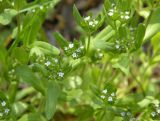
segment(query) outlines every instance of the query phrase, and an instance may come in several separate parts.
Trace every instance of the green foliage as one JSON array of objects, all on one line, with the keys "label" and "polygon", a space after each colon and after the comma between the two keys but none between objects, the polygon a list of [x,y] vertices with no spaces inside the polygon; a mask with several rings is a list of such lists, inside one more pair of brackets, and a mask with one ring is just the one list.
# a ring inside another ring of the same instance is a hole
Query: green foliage
[{"label": "green foliage", "polygon": [[[75,4],[73,6],[73,16],[77,24],[81,29],[79,38],[75,38],[69,41],[58,32],[54,32],[53,35],[56,41],[56,45],[51,45],[42,32],[42,25],[48,14],[60,0],[34,0],[32,3],[25,0],[0,0],[0,23],[3,28],[0,32],[0,90],[0,120],[9,121],[58,121],[71,121],[69,120],[78,121],[145,121],[160,120],[159,72],[157,75],[160,58],[160,22],[160,11],[160,0],[105,0],[98,14],[90,12],[84,17],[79,11]],[[5,28],[10,27],[9,30]]]},{"label": "green foliage", "polygon": [[48,88],[46,94],[47,92],[46,96],[46,100],[45,113],[48,120],[50,120],[53,116],[54,112],[55,114],[56,108],[56,107],[59,95],[60,95],[60,90],[57,84],[55,82],[54,84],[50,83],[49,83],[48,87],[46,88]]},{"label": "green foliage", "polygon": [[5,25],[9,24],[14,16],[16,16],[18,12],[16,10],[12,9],[6,9],[5,8],[4,13],[0,14],[0,24]]}]

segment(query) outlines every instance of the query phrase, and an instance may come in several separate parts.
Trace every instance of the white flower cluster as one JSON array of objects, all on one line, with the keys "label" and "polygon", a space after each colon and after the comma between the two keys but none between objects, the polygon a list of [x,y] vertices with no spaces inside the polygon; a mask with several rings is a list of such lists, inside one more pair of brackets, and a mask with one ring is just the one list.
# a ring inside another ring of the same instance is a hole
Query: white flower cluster
[{"label": "white flower cluster", "polygon": [[126,20],[130,19],[130,15],[129,17],[130,13],[129,11],[122,12],[118,12],[121,10],[117,9],[118,8],[114,5],[116,4],[112,4],[112,8],[108,10],[108,14],[107,12],[108,16],[110,16],[111,17],[115,15],[116,13],[116,15],[120,15],[120,17],[122,20]]},{"label": "white flower cluster", "polygon": [[133,116],[131,112],[127,111],[127,112],[124,111],[119,114],[122,116],[125,120],[125,118],[129,118],[129,121],[135,121],[135,117],[134,119]]},{"label": "white flower cluster", "polygon": [[97,49],[97,53],[96,51],[95,56],[98,60],[101,60],[104,56],[104,55],[100,49]]},{"label": "white flower cluster", "polygon": [[7,116],[9,114],[10,110],[7,106],[6,100],[5,102],[4,100],[0,102],[2,103],[0,103],[1,105],[1,109],[2,107],[0,114],[0,118],[4,117],[2,116]]},{"label": "white flower cluster", "polygon": [[99,22],[97,20],[93,19],[92,20],[90,16],[89,16],[84,18],[85,22],[87,22],[89,25],[90,26],[94,27],[98,25]]},{"label": "white flower cluster", "polygon": [[110,9],[108,12],[108,16],[113,16],[115,14],[116,10],[117,9]]},{"label": "white flower cluster", "polygon": [[82,46],[80,47],[73,52],[72,54],[72,58],[75,59],[79,58],[79,54],[84,50],[84,46]]},{"label": "white flower cluster", "polygon": [[131,39],[123,40],[124,39],[119,40],[119,39],[115,41],[115,46],[114,44],[115,49],[119,51],[124,52],[130,48],[134,47],[135,42],[134,37],[129,38]]},{"label": "white flower cluster", "polygon": [[60,78],[63,78],[64,77],[64,73],[63,72],[59,72],[57,73]]},{"label": "white flower cluster", "polygon": [[154,104],[155,110],[151,112],[151,115],[154,119],[155,117],[160,115],[160,108],[159,104],[155,104],[155,106]]},{"label": "white flower cluster", "polygon": [[80,47],[76,49],[75,50],[74,45],[75,44],[71,43],[67,46],[69,47],[64,47],[65,52],[69,55],[71,55],[73,59],[75,59],[79,58],[80,55],[84,49],[84,46],[80,46]]},{"label": "white flower cluster", "polygon": [[131,112],[121,112],[121,115],[122,117],[127,116],[131,116],[132,115]]},{"label": "white flower cluster", "polygon": [[70,43],[67,48],[66,46],[64,49],[66,51],[70,49],[74,48],[74,44],[72,43]]},{"label": "white flower cluster", "polygon": [[116,96],[115,92],[113,92],[110,94],[108,94],[108,90],[107,89],[103,89],[105,90],[102,90],[102,95],[100,96],[102,100],[103,99],[107,98],[108,103],[109,102],[113,102],[115,97],[116,97]]},{"label": "white flower cluster", "polygon": [[8,73],[9,78],[13,80],[17,78],[16,77],[15,70],[13,69],[11,69]]},{"label": "white flower cluster", "polygon": [[156,117],[157,113],[155,112],[151,112],[151,116],[154,117]]},{"label": "white flower cluster", "polygon": [[53,3],[47,4],[49,3],[43,5],[39,5],[39,6],[32,9],[31,9],[30,13],[31,12],[35,13],[37,8],[38,11],[38,9],[41,10],[45,9],[45,8],[49,9],[47,8],[52,8],[53,7]]},{"label": "white flower cluster", "polygon": [[129,13],[130,15],[129,11],[124,11],[126,12],[121,12],[121,17],[120,15],[121,19],[126,20],[130,19]]},{"label": "white flower cluster", "polygon": [[52,62],[48,61],[44,64],[47,66],[51,65],[51,63]]},{"label": "white flower cluster", "polygon": [[54,58],[52,62],[48,60],[43,64],[47,67],[48,67],[53,63],[51,62],[55,63],[58,63],[58,59],[56,58]]}]

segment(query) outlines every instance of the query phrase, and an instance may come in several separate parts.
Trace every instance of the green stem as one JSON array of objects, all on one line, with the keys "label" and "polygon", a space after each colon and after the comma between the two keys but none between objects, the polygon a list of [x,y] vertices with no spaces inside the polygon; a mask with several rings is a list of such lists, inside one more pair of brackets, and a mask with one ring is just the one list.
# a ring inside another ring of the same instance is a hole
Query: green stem
[{"label": "green stem", "polygon": [[10,90],[10,102],[13,103],[14,103],[14,102],[16,98],[17,91],[19,83],[19,81],[13,81],[12,83],[11,81]]},{"label": "green stem", "polygon": [[87,50],[87,54],[89,52],[90,44],[90,35],[89,33],[88,37]]},{"label": "green stem", "polygon": [[21,31],[20,28],[21,24],[20,26],[20,5],[18,1],[17,5],[18,3],[17,8],[18,14],[16,19],[17,21],[17,27],[18,25],[17,30],[17,36],[14,42],[11,47],[10,47],[8,51],[9,51],[9,54],[11,52],[14,47],[16,47],[16,45],[17,45],[19,41],[20,31]]},{"label": "green stem", "polygon": [[107,61],[103,66],[101,73],[98,80],[99,85],[98,83],[99,87],[101,87],[101,85],[103,82],[103,77],[105,73],[106,69],[108,65]]},{"label": "green stem", "polygon": [[[18,29],[17,32],[17,37],[13,44],[9,49],[9,51],[8,49],[9,53],[12,52],[12,48],[13,50],[14,46],[15,48],[18,43],[20,32],[20,15],[19,13],[20,9],[20,5],[18,1],[17,5],[18,3],[17,8],[18,13],[17,18]],[[17,91],[19,84],[19,80],[16,80],[18,81],[14,81],[16,82],[11,85],[13,88],[10,100],[11,100],[12,103],[14,103],[14,102],[16,98],[15,99],[17,92]]]}]

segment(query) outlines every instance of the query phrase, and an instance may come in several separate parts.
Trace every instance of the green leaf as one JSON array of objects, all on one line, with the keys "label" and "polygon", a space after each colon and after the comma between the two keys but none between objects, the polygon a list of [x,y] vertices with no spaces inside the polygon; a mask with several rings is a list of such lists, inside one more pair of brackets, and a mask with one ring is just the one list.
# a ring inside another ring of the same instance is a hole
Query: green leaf
[{"label": "green leaf", "polygon": [[160,13],[159,15],[160,11],[160,7],[156,8],[152,15],[148,25],[146,29],[146,31],[144,39],[145,41],[149,39],[153,36],[158,32],[160,32]]},{"label": "green leaf", "polygon": [[67,100],[71,100],[70,101],[73,99],[80,99],[81,95],[82,97],[83,91],[80,89],[74,89],[67,92]]},{"label": "green leaf", "polygon": [[35,15],[30,15],[30,14],[24,17],[23,28],[20,34],[20,36],[21,34],[20,39],[24,40],[24,44],[27,45],[33,43],[35,41],[39,31],[41,28],[43,22],[45,18],[45,13],[43,12],[38,11]]},{"label": "green leaf", "polygon": [[16,102],[17,103],[14,103],[13,107],[14,113],[17,115],[15,116],[20,116],[26,111],[28,107],[27,103],[20,102]]},{"label": "green leaf", "polygon": [[105,7],[103,7],[103,11],[105,16],[105,19],[107,23],[108,24],[113,28],[115,28],[114,22],[112,20],[108,15]]},{"label": "green leaf", "polygon": [[119,69],[127,75],[129,74],[129,59],[128,55],[124,54],[122,55],[121,55],[119,59],[117,59],[119,60],[113,63],[115,64],[111,65],[115,68]]},{"label": "green leaf", "polygon": [[[29,58],[28,52],[25,52],[27,51],[23,48],[17,47],[13,50],[13,56],[19,61],[23,64],[27,64],[28,62],[28,56]],[[18,54],[17,55],[17,53],[18,53]]]},{"label": "green leaf", "polygon": [[143,40],[145,33],[145,26],[143,24],[139,24],[136,34],[135,41],[135,45],[136,49],[139,49],[141,46],[143,42]]},{"label": "green leaf", "polygon": [[144,108],[148,107],[148,105],[155,99],[151,96],[148,96],[139,102],[138,103],[138,104],[140,108]]},{"label": "green leaf", "polygon": [[5,9],[3,14],[2,12],[0,15],[0,24],[5,25],[9,24],[14,16],[15,16],[19,13],[14,9]]},{"label": "green leaf", "polygon": [[21,117],[18,121],[47,121],[44,119],[45,118],[40,115],[41,114],[36,113],[28,113],[30,114],[26,114]]},{"label": "green leaf", "polygon": [[113,49],[114,43],[108,42],[105,41],[107,40],[98,40],[100,41],[95,41],[93,44],[94,49],[98,49],[111,50]]},{"label": "green leaf", "polygon": [[32,45],[32,47],[38,47],[42,52],[43,53],[44,51],[45,54],[52,55],[59,55],[60,53],[59,49],[48,43],[41,41],[35,41]]},{"label": "green leaf", "polygon": [[18,66],[16,69],[16,75],[17,75],[25,82],[29,84],[35,88],[35,89],[39,91],[43,94],[44,94],[44,89],[43,85],[41,81],[42,81],[44,80],[39,80],[34,74],[30,68],[29,70],[29,67],[25,65],[20,65],[22,66]]},{"label": "green leaf", "polygon": [[126,39],[127,37],[127,28],[122,26],[120,26],[118,30],[119,32],[119,38],[122,39]]},{"label": "green leaf", "polygon": [[58,43],[61,47],[64,47],[68,46],[68,42],[67,41],[59,32],[55,32],[54,35],[55,38]]},{"label": "green leaf", "polygon": [[158,33],[152,38],[151,43],[153,47],[154,53],[155,54],[159,49],[160,51],[160,44],[159,46],[160,40],[160,32]]},{"label": "green leaf", "polygon": [[82,26],[82,24],[84,21],[84,20],[81,16],[76,6],[74,4],[73,9],[73,15],[76,21],[79,26]]},{"label": "green leaf", "polygon": [[56,110],[56,107],[59,95],[60,95],[60,90],[57,84],[55,83],[49,83],[48,88],[46,94],[46,101],[45,110],[45,114],[48,120],[50,120],[53,116]]}]

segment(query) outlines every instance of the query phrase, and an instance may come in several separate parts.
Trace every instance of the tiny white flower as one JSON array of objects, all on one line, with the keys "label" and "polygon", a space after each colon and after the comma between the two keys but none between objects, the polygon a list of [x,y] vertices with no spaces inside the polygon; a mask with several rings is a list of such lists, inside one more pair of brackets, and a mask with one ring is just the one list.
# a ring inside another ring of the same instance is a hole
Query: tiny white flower
[{"label": "tiny white flower", "polygon": [[43,8],[43,6],[40,6],[41,11]]},{"label": "tiny white flower", "polygon": [[85,21],[89,21],[91,17],[89,16],[84,18]]},{"label": "tiny white flower", "polygon": [[96,26],[98,23],[98,21],[94,19],[93,21]]},{"label": "tiny white flower", "polygon": [[54,63],[58,63],[58,59],[53,60],[56,62]]},{"label": "tiny white flower", "polygon": [[117,43],[116,48],[117,49],[121,48],[120,47]]},{"label": "tiny white flower", "polygon": [[127,20],[130,18],[127,14],[124,18]]},{"label": "tiny white flower", "polygon": [[61,77],[65,76],[64,75],[64,73],[62,72],[58,72],[58,76]]},{"label": "tiny white flower", "polygon": [[119,16],[122,18],[120,19],[124,19],[124,15]]},{"label": "tiny white flower", "polygon": [[48,66],[52,63],[49,61],[48,61],[44,64],[47,66]]},{"label": "tiny white flower", "polygon": [[107,94],[108,90],[107,92],[107,89],[106,89],[102,91],[103,94]]},{"label": "tiny white flower", "polygon": [[102,97],[100,98],[105,99],[105,96],[103,95],[100,96]]},{"label": "tiny white flower", "polygon": [[113,100],[113,98],[112,97],[108,97],[108,102],[112,102]]},{"label": "tiny white flower", "polygon": [[84,46],[79,47],[82,49],[84,49]]},{"label": "tiny white flower", "polygon": [[129,15],[129,11],[126,11],[125,14]]},{"label": "tiny white flower", "polygon": [[113,12],[109,12],[108,14],[109,16],[113,16],[114,13]]},{"label": "tiny white flower", "polygon": [[120,41],[116,40],[116,43],[119,44],[119,42]]},{"label": "tiny white flower", "polygon": [[98,21],[95,21],[96,26],[98,23]]},{"label": "tiny white flower", "polygon": [[73,42],[72,44],[71,42],[69,45],[69,48],[73,48],[74,46]]},{"label": "tiny white flower", "polygon": [[116,5],[113,3],[112,6],[113,7]]},{"label": "tiny white flower", "polygon": [[160,114],[160,109],[157,109],[157,113]]},{"label": "tiny white flower", "polygon": [[75,51],[80,52],[81,52],[81,49],[79,48]]},{"label": "tiny white flower", "polygon": [[32,9],[33,14],[35,11],[35,9]]},{"label": "tiny white flower", "polygon": [[99,53],[99,57],[103,57],[103,54],[101,53]]},{"label": "tiny white flower", "polygon": [[94,22],[92,21],[90,21],[89,24],[90,26],[94,26]]},{"label": "tiny white flower", "polygon": [[69,49],[66,47],[64,47],[64,50],[67,51]]},{"label": "tiny white flower", "polygon": [[121,112],[121,116],[123,117],[127,114],[125,112]]},{"label": "tiny white flower", "polygon": [[73,58],[76,58],[77,56],[76,52],[75,54],[74,52],[72,55]]},{"label": "tiny white flower", "polygon": [[156,116],[156,112],[152,112],[151,114],[153,118],[154,117]]},{"label": "tiny white flower", "polygon": [[155,107],[159,107],[159,104],[155,104]]},{"label": "tiny white flower", "polygon": [[4,116],[2,115],[4,114],[0,112],[0,117]]},{"label": "tiny white flower", "polygon": [[112,95],[110,96],[113,96],[114,98],[115,94],[114,92],[110,94]]},{"label": "tiny white flower", "polygon": [[7,110],[6,108],[4,112],[7,114],[9,113],[10,109],[7,108]]},{"label": "tiny white flower", "polygon": [[3,107],[6,106],[6,102],[4,101],[2,101],[1,104]]},{"label": "tiny white flower", "polygon": [[111,9],[108,11],[113,12],[114,12],[114,9]]}]

